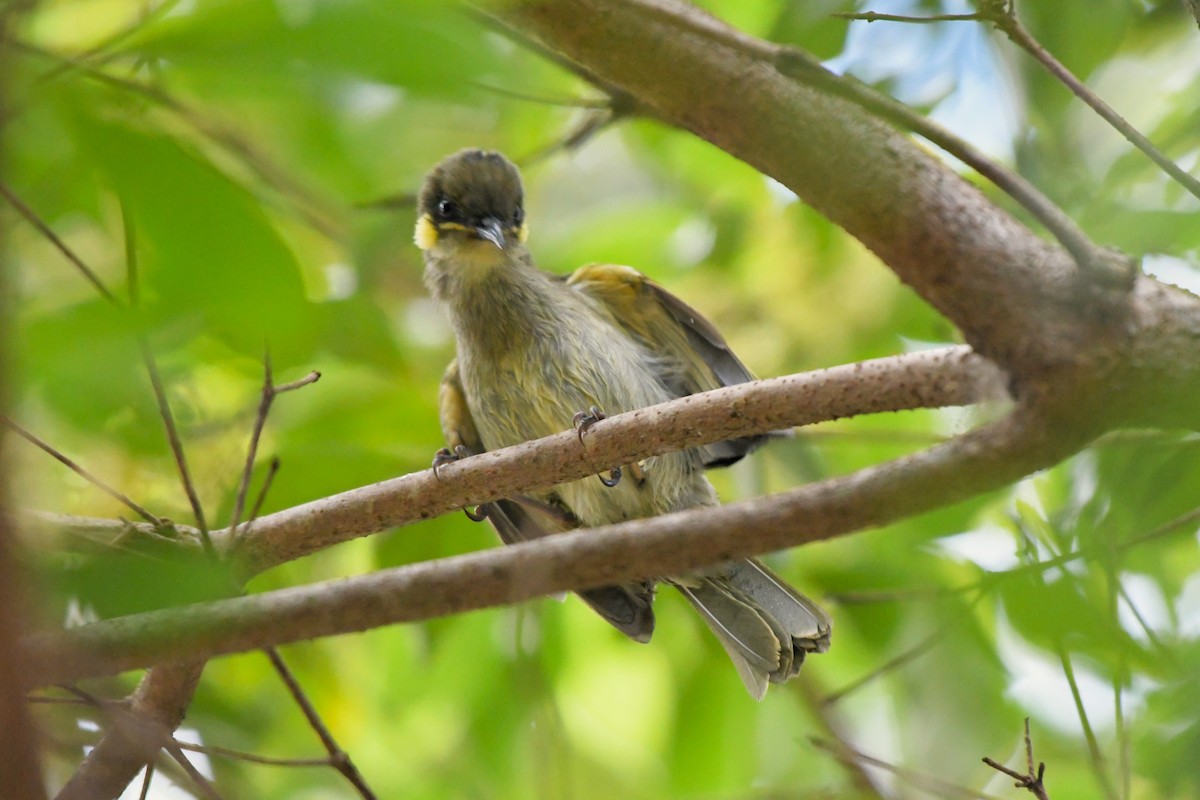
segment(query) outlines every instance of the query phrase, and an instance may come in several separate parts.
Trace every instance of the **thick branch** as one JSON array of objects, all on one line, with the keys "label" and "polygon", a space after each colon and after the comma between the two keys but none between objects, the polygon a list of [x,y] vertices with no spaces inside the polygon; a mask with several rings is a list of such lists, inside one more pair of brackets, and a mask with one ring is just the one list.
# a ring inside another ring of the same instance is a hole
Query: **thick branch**
[{"label": "thick branch", "polygon": [[728,559],[755,555],[878,525],[938,507],[1003,486],[1035,470],[1055,463],[1085,445],[1087,439],[1064,437],[1059,423],[1021,407],[1007,418],[909,457],[770,497],[559,535],[528,543],[384,571],[360,577],[94,623],[65,633],[37,637],[28,644],[41,684],[105,675],[158,662],[204,657],[511,603],[550,593],[651,576],[679,574]]},{"label": "thick branch", "polygon": [[590,429],[583,448],[564,418],[564,433],[441,467],[439,479],[427,470],[318,500],[261,518],[239,533],[237,548],[252,571],[265,569],[350,539],[435,516],[472,504],[527,493],[669,451],[756,433],[868,413],[967,404],[1004,394],[999,372],[961,346],[892,357],[723,388],[609,418]]}]

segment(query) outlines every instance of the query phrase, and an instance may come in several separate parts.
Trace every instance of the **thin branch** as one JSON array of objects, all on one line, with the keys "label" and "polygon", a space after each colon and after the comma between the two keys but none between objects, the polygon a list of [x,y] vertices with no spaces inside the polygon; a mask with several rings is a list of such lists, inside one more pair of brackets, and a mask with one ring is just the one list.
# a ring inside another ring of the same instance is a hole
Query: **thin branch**
[{"label": "thin branch", "polygon": [[340,747],[276,648],[268,647],[265,651],[269,659],[311,727],[318,736],[329,755],[327,763],[342,774],[364,800],[376,800],[376,796],[370,788],[347,752]]},{"label": "thin branch", "polygon": [[696,34],[751,58],[773,65],[783,76],[849,101],[886,122],[924,137],[978,172],[1027,210],[1069,252],[1079,268],[1105,285],[1128,286],[1136,271],[1128,259],[1096,245],[1069,216],[1024,177],[993,160],[969,143],[898,101],[849,75],[836,76],[809,54],[798,48],[764,41],[734,29],[706,13],[693,8],[683,9],[658,0],[619,0],[647,18],[653,18],[671,27]]},{"label": "thin branch", "polygon": [[983,6],[982,15],[991,21],[1016,44],[1028,53],[1052,75],[1117,131],[1172,178],[1194,196],[1200,199],[1200,181],[1180,167],[1163,153],[1145,136],[1081,81],[1049,52],[1024,26],[1015,12],[1014,2],[997,3],[993,2]]},{"label": "thin branch", "polygon": [[[562,534],[531,542],[376,572],[365,576],[107,620],[31,639],[28,644],[40,681],[59,682],[109,674],[154,663],[212,656],[517,602],[542,595],[660,575],[684,574],[717,562],[765,553],[883,524],[1004,486],[1035,470],[1057,462],[1086,444],[1087,439],[1059,439],[1060,425],[1021,408],[1005,418],[923,452],[769,497]],[[509,451],[533,452],[529,445]],[[448,466],[448,472],[470,460]]]},{"label": "thin branch", "polygon": [[834,17],[871,22],[886,21],[918,24],[945,21],[973,21],[990,22],[1019,47],[1024,50],[1055,78],[1172,178],[1193,195],[1200,199],[1200,181],[1180,167],[1053,56],[1024,26],[1015,12],[1015,2],[1001,0],[981,4],[981,12],[968,14],[951,14],[922,17],[878,13],[873,11],[858,13],[834,13]]},{"label": "thin branch", "polygon": [[1049,796],[1044,786],[1043,780],[1045,769],[1045,763],[1039,763],[1035,771],[1029,717],[1024,720],[1024,742],[1027,766],[1027,772],[1023,774],[1019,773],[988,757],[982,759],[988,766],[1016,780],[1016,787],[1027,789],[1038,800],[1049,800]]},{"label": "thin branch", "polygon": [[221,796],[209,780],[195,767],[178,746],[171,741],[166,741],[162,748],[172,757],[188,776],[201,795],[209,800],[222,800]]},{"label": "thin branch", "polygon": [[155,767],[154,763],[148,763],[144,769],[142,786],[139,795],[139,800],[147,800],[150,788],[155,772]]},{"label": "thin branch", "polygon": [[[572,431],[443,466],[437,479],[429,469],[264,516],[238,538],[236,549],[250,571],[260,571],[347,540],[494,499],[520,495],[681,448],[861,414],[965,404],[1004,396],[1003,379],[993,367],[961,346],[919,352],[732,386],[611,417],[594,426],[584,449]],[[220,535],[219,547],[228,547],[228,537]]]},{"label": "thin branch", "polygon": [[188,467],[186,457],[170,404],[158,370],[156,361],[146,342],[139,337],[143,361],[149,377],[161,419],[176,466],[178,474],[206,548],[211,549],[206,518],[197,492]]},{"label": "thin branch", "polygon": [[241,520],[251,480],[253,467],[256,459],[258,446],[275,394],[270,355],[268,350],[263,356],[263,381],[260,400],[255,419],[232,514],[229,527],[232,536],[237,536],[237,528]]},{"label": "thin branch", "polygon": [[259,517],[262,506],[277,474],[280,468],[280,460],[277,456],[272,458],[269,463],[267,471],[251,511],[250,519],[246,527],[249,528]]},{"label": "thin branch", "polygon": [[7,416],[0,415],[0,422],[11,430],[63,464],[82,478],[127,507],[151,524],[157,526],[163,525],[163,521],[120,491],[112,487],[97,476]]},{"label": "thin branch", "polygon": [[914,24],[928,24],[940,22],[977,21],[985,18],[980,13],[954,14],[942,14],[926,16],[913,16],[881,13],[873,11],[866,12],[834,12],[829,16],[854,21],[864,21],[869,23],[878,21],[907,23]]},{"label": "thin branch", "polygon": [[176,738],[172,740],[174,745],[183,750],[234,759],[260,765],[290,767],[331,767],[331,762],[328,757],[305,759],[279,758],[263,756],[252,753],[211,745],[199,745],[182,741]]},{"label": "thin branch", "polygon": [[[189,470],[184,449],[153,353],[145,336],[139,333],[137,339],[143,362],[150,380],[157,406],[182,485],[201,533],[206,549],[212,552],[204,511]],[[129,208],[122,204],[122,222],[124,233],[125,255],[128,272],[131,281],[137,278],[138,253],[136,245],[136,227]],[[138,295],[136,288],[131,288],[131,297],[136,299]]]},{"label": "thin branch", "polygon": [[50,226],[4,183],[0,180],[0,194],[61,253],[74,265],[105,299],[116,305],[120,306],[120,301],[105,285],[98,276],[53,230]]}]

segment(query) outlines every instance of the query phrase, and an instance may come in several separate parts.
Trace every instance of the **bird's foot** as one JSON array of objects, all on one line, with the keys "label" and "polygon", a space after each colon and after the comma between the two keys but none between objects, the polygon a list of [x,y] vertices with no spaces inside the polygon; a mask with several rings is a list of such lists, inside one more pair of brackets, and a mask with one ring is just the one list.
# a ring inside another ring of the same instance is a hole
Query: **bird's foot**
[{"label": "bird's foot", "polygon": [[447,448],[442,448],[437,451],[432,461],[432,469],[436,478],[440,479],[439,469],[446,464],[452,463],[467,457],[471,454],[464,445],[459,444],[455,446],[453,451]]},{"label": "bird's foot", "polygon": [[[572,423],[582,445],[584,434],[596,423],[608,417],[598,406],[593,405],[586,411],[580,411],[573,416]],[[607,477],[602,474],[598,476],[600,480],[606,487],[613,488],[619,484],[622,476],[622,471],[620,467],[614,467]]]},{"label": "bird's foot", "polygon": [[582,411],[575,413],[572,419],[572,424],[576,431],[581,444],[583,443],[583,436],[590,428],[598,422],[607,418],[606,414],[596,406],[592,405],[587,411]]},{"label": "bird's foot", "polygon": [[[439,471],[441,467],[468,457],[471,453],[464,445],[458,444],[452,451],[447,448],[442,448],[437,451],[432,461],[432,469],[436,479],[441,479]],[[487,518],[487,512],[482,504],[473,510],[469,508],[463,508],[464,513],[471,521],[480,522]]]},{"label": "bird's foot", "polygon": [[622,471],[620,467],[616,467],[609,471],[609,475],[607,478],[603,473],[597,476],[602,483],[607,487],[612,488],[616,486],[620,483],[622,475]]}]

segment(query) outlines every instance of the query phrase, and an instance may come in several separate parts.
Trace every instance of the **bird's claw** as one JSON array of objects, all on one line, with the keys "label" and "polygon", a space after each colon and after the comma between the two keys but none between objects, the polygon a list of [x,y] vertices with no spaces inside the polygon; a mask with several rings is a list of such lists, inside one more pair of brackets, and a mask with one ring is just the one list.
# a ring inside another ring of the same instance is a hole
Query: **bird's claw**
[{"label": "bird's claw", "polygon": [[572,424],[576,430],[581,444],[583,443],[583,436],[594,424],[606,418],[606,414],[596,406],[592,405],[587,411],[580,411],[573,415]]},{"label": "bird's claw", "polygon": [[[576,412],[572,419],[572,424],[576,431],[582,446],[584,434],[596,423],[607,418],[606,413],[593,404],[587,411]],[[602,474],[597,476],[606,487],[613,488],[619,484],[622,476],[621,467],[614,467],[610,472],[608,477]]]},{"label": "bird's claw", "polygon": [[439,469],[447,464],[452,463],[467,457],[470,453],[465,446],[460,444],[455,446],[453,451],[447,448],[442,448],[437,451],[432,461],[432,469],[436,479],[440,479]]},{"label": "bird's claw", "polygon": [[[432,461],[432,469],[436,479],[441,479],[439,468],[445,465],[468,457],[471,453],[464,445],[460,444],[454,447],[453,451],[447,448],[442,448],[437,451]],[[473,510],[467,506],[462,509],[465,515],[474,522],[484,521],[488,515],[484,506],[480,505]]]}]

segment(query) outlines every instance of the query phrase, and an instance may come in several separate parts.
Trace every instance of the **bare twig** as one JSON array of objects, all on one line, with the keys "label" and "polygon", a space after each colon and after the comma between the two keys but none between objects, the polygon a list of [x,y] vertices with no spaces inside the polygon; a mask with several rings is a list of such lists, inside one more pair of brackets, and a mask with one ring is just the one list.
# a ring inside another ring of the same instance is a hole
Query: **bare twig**
[{"label": "bare twig", "polygon": [[993,2],[981,6],[981,14],[1036,60],[1053,76],[1166,173],[1195,197],[1200,198],[1200,181],[1180,167],[1163,153],[1145,136],[1081,81],[1049,52],[1023,25],[1016,13],[1013,2]]},{"label": "bare twig", "polygon": [[856,21],[864,21],[869,23],[879,21],[908,23],[913,24],[928,24],[940,22],[969,21],[977,21],[983,19],[982,15],[978,13],[956,14],[943,14],[924,16],[915,16],[881,13],[873,11],[864,12],[836,12],[831,14],[832,17]]},{"label": "bare twig", "polygon": [[809,54],[797,48],[764,41],[736,30],[698,10],[681,13],[659,0],[621,0],[624,4],[636,7],[639,12],[669,25],[704,37],[752,58],[772,64],[780,73],[792,79],[850,101],[888,123],[922,136],[977,171],[1023,207],[1069,252],[1080,269],[1107,284],[1128,285],[1135,271],[1128,260],[1093,243],[1072,218],[1022,176],[993,160],[972,145],[896,100],[849,75],[835,76]]},{"label": "bare twig", "polygon": [[988,757],[982,759],[988,766],[1016,780],[1016,787],[1026,789],[1038,800],[1050,800],[1043,782],[1045,763],[1039,763],[1035,772],[1032,742],[1030,732],[1029,717],[1024,721],[1024,740],[1027,768],[1026,774],[1019,773]]},{"label": "bare twig", "polygon": [[147,800],[150,788],[155,772],[155,767],[154,763],[148,763],[145,767],[143,775],[143,780],[139,796],[139,800]]},{"label": "bare twig", "polygon": [[50,226],[4,183],[0,180],[0,194],[32,225],[79,270],[104,298],[115,304],[120,305],[120,301],[105,285],[98,276],[53,230]]},{"label": "bare twig", "polygon": [[871,11],[860,13],[834,13],[834,17],[871,22],[886,21],[918,24],[942,21],[973,21],[990,22],[1014,43],[1029,54],[1048,72],[1165,172],[1193,195],[1200,199],[1200,181],[1185,171],[1163,153],[1145,136],[1126,120],[1052,55],[1024,26],[1015,12],[1015,3],[1010,0],[996,0],[981,4],[979,13],[953,14],[922,17],[878,13]]},{"label": "bare twig", "polygon": [[97,476],[7,416],[0,416],[0,422],[25,439],[63,464],[85,480],[111,497],[122,503],[148,522],[156,526],[161,526],[163,521],[120,491],[112,487]]},{"label": "bare twig", "polygon": [[169,740],[163,743],[163,748],[176,762],[184,771],[198,790],[200,795],[211,800],[222,800],[221,796],[212,784],[191,762],[177,745],[173,741]]},{"label": "bare twig", "polygon": [[[256,460],[259,443],[270,410],[276,396],[283,393],[293,391],[316,382],[320,377],[320,372],[314,371],[299,379],[279,386],[274,385],[270,356],[268,351],[264,356],[264,375],[259,404],[246,456],[228,531],[230,537],[236,539],[251,481],[253,467]],[[251,520],[255,519],[278,469],[279,463],[277,458],[272,460],[267,475],[253,508]]]},{"label": "bare twig", "polygon": [[173,743],[182,750],[229,758],[260,765],[290,767],[329,767],[331,763],[328,757],[305,759],[279,758],[265,756],[213,745],[199,745],[182,741],[176,738]]},{"label": "bare twig", "polygon": [[289,692],[329,754],[328,763],[346,778],[364,800],[375,800],[376,796],[366,782],[347,752],[341,748],[275,647],[269,647],[264,649],[274,668],[283,681]]},{"label": "bare twig", "polygon": [[250,520],[247,524],[247,528],[258,518],[263,504],[277,474],[280,468],[280,460],[277,456],[272,458],[269,463],[267,471],[251,511]]}]

